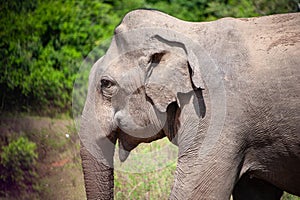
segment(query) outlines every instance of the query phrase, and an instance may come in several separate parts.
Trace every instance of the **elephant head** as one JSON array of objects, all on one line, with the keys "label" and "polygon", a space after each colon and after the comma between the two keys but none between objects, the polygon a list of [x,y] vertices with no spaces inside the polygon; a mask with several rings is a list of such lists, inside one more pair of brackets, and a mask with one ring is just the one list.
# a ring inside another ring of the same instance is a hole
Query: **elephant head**
[{"label": "elephant head", "polygon": [[[150,142],[166,136],[176,145],[176,137],[180,124],[184,123],[181,118],[182,110],[185,105],[190,104],[199,118],[204,117],[205,113],[205,107],[202,95],[202,90],[204,86],[196,57],[193,51],[192,42],[180,33],[167,28],[162,28],[152,22],[149,27],[143,25],[144,21],[134,21],[128,15],[116,29],[110,46],[105,55],[94,64],[90,73],[88,93],[81,121],[81,127],[80,136],[82,144],[81,153],[88,199],[98,198],[109,199],[113,197],[113,164],[114,146],[118,139],[119,149],[119,157],[121,161],[126,160],[129,152],[142,142]],[[158,20],[163,21],[161,17],[167,17],[163,14]],[[135,26],[143,28],[138,30]]]}]

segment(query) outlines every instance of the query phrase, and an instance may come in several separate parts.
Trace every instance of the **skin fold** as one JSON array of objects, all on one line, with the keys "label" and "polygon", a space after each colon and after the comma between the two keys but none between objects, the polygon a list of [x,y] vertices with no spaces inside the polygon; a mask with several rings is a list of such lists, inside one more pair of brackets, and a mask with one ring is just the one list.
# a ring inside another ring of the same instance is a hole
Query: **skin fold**
[{"label": "skin fold", "polygon": [[235,200],[268,199],[279,199],[284,191],[300,196],[300,89],[299,85],[300,75],[300,13],[241,19],[226,18],[211,22],[194,23],[182,21],[160,12],[151,10],[136,10],[127,14],[115,30],[115,34],[110,46],[105,55],[95,63],[90,73],[88,93],[81,121],[81,153],[86,190],[88,199],[113,199],[113,164],[114,146],[118,139],[120,160],[124,161],[138,144],[143,142],[147,143],[167,136],[173,144],[178,146],[178,162],[170,199],[230,199],[231,194]]}]

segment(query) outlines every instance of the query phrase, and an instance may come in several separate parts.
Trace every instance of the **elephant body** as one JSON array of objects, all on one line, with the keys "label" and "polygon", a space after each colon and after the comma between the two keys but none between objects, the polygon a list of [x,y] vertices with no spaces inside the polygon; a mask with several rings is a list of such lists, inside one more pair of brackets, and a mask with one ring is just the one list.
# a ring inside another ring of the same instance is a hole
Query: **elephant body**
[{"label": "elephant body", "polygon": [[125,160],[132,149],[142,142],[149,142],[167,136],[179,149],[176,173],[170,199],[229,199],[232,193],[234,199],[279,199],[284,191],[300,196],[300,89],[299,85],[300,75],[300,13],[241,19],[226,18],[211,22],[194,23],[182,21],[160,12],[147,10],[137,10],[127,14],[115,31],[115,36],[105,56],[95,63],[90,74],[88,95],[83,113],[81,136],[82,144],[82,155],[88,199],[107,199],[113,197],[112,158],[115,142],[119,139],[121,161]]}]

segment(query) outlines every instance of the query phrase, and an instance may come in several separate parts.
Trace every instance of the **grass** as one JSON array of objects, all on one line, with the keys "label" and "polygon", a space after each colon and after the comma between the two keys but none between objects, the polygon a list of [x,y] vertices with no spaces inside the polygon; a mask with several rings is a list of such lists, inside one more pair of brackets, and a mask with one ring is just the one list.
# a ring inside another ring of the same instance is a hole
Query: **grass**
[{"label": "grass", "polygon": [[159,171],[149,173],[137,174],[118,172],[115,173],[115,199],[155,199],[167,199],[170,193],[173,180],[173,177],[175,166],[171,166]]},{"label": "grass", "polygon": [[[167,138],[148,144],[139,145],[137,149],[133,150],[130,156],[135,157],[129,161],[124,161],[130,163],[134,162],[136,166],[128,165],[125,164],[121,167],[116,167],[114,175],[115,175],[115,186],[114,190],[115,194],[115,199],[119,200],[126,199],[168,199],[171,189],[174,178],[174,174],[176,166],[176,158],[175,161],[172,157],[166,161],[166,158],[163,152],[165,147],[170,145],[168,139]],[[160,157],[159,155],[155,162],[145,159],[142,155],[146,155],[150,153],[150,157],[154,152],[159,152]],[[144,159],[148,162],[143,162]],[[131,170],[127,168],[132,167]],[[158,161],[162,158],[161,162]],[[164,163],[162,162],[167,161]]]}]

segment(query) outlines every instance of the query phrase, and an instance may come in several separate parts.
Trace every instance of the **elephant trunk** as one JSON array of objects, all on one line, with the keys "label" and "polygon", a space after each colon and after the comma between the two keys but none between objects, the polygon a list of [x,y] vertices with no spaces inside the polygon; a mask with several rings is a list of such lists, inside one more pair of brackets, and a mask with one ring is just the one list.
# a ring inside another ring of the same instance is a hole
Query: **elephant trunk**
[{"label": "elephant trunk", "polygon": [[116,139],[116,133],[112,129],[109,123],[104,120],[97,120],[96,116],[88,106],[84,109],[84,113],[81,122],[80,134],[81,146],[80,153],[82,161],[83,172],[87,198],[89,200],[109,199],[113,199],[114,178],[113,173],[114,173],[113,166],[114,168],[113,158],[115,149]]},{"label": "elephant trunk", "polygon": [[102,94],[99,90],[99,74],[95,71],[101,63],[102,57],[94,65],[91,70],[89,77],[89,83],[87,96],[80,120],[80,128],[79,135],[81,143],[80,155],[81,155],[87,199],[89,200],[100,199],[113,199],[114,178],[113,173],[114,172],[113,168],[114,166],[113,159],[117,137],[115,124],[113,121],[113,111],[110,105],[102,98]]},{"label": "elephant trunk", "polygon": [[87,198],[88,200],[93,199],[91,200],[98,199],[113,199],[114,178],[113,175],[114,171],[112,167],[108,166],[103,163],[98,161],[82,144],[81,146],[80,153],[82,160],[82,164],[84,176],[84,180],[85,184]]}]

